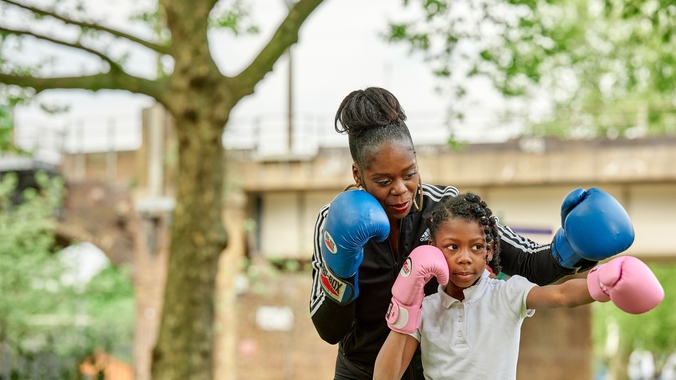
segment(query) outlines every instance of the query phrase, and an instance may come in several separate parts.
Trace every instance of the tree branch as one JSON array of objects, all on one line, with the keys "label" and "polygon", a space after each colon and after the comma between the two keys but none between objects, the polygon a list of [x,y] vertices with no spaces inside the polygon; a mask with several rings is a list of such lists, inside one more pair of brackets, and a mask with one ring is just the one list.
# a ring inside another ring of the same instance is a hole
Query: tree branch
[{"label": "tree branch", "polygon": [[152,80],[136,77],[120,71],[112,71],[108,73],[101,73],[87,76],[59,77],[42,78],[28,75],[16,75],[0,73],[0,83],[33,89],[38,93],[46,90],[55,89],[82,89],[96,91],[105,89],[116,90],[124,90],[149,96],[154,98],[162,104],[166,104],[166,97],[167,89],[166,80],[160,79]]},{"label": "tree branch", "polygon": [[97,24],[74,20],[54,12],[32,6],[19,3],[13,0],[1,0],[0,2],[12,5],[32,12],[39,15],[53,18],[61,21],[67,24],[77,26],[81,28],[87,28],[108,33],[116,37],[125,39],[162,54],[169,54],[170,51],[168,46],[151,42],[129,34]]},{"label": "tree branch", "polygon": [[86,47],[79,43],[72,43],[56,39],[40,34],[31,31],[25,30],[12,29],[0,26],[0,32],[4,32],[15,35],[24,35],[31,36],[38,39],[84,51],[97,56],[108,63],[113,70],[122,70],[122,68],[119,64],[115,62],[109,57],[103,53],[93,49]]},{"label": "tree branch", "polygon": [[236,86],[230,86],[231,89],[238,88],[238,94],[240,98],[253,93],[255,85],[268,73],[272,71],[274,65],[277,61],[288,49],[291,46],[298,41],[299,29],[309,15],[321,4],[323,0],[299,0],[289,12],[287,16],[282,22],[268,43],[255,58],[252,63],[239,74],[228,80],[238,82]]}]

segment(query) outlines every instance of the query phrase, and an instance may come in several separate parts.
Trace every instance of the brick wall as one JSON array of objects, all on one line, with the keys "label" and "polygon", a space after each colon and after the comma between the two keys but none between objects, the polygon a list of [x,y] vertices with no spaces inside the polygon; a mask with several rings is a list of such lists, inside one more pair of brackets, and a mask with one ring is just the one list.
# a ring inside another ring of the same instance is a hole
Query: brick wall
[{"label": "brick wall", "polygon": [[[311,281],[311,275],[308,271],[279,273],[267,267],[257,278],[249,278],[250,284],[246,292],[238,296],[236,304],[238,324],[237,353],[237,379],[276,380],[312,380],[333,378],[337,346],[328,344],[320,339],[312,324],[309,313],[309,300]],[[279,310],[283,314],[291,310],[293,317],[292,329],[286,331],[266,331],[257,320],[262,312],[261,308],[268,310]]]}]

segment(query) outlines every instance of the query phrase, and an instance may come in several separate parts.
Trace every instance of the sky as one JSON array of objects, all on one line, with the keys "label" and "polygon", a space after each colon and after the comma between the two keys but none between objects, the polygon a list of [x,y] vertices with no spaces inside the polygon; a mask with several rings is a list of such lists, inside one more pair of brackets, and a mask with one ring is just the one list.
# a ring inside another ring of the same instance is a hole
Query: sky
[{"label": "sky", "polygon": [[[414,8],[403,8],[400,0],[327,0],[316,9],[302,27],[298,43],[292,47],[293,67],[294,153],[314,153],[318,146],[347,146],[347,138],[333,130],[333,116],[342,99],[353,90],[374,86],[386,87],[400,100],[409,118],[408,124],[416,144],[444,142],[450,134],[444,124],[446,107],[450,101],[435,93],[435,79],[419,54],[410,54],[404,45],[388,44],[380,35],[386,30],[387,20],[409,16]],[[38,99],[51,104],[68,105],[70,111],[57,115],[47,114],[34,105],[17,109],[15,115],[18,134],[28,141],[62,141],[63,149],[70,151],[104,151],[110,149],[133,149],[140,144],[140,122],[142,109],[153,105],[153,99],[140,95],[108,91],[96,93],[60,90],[43,93]],[[256,147],[264,154],[287,153],[286,139],[288,96],[288,58],[282,57],[271,72],[256,86],[254,94],[242,100],[233,111],[224,140],[227,147]],[[224,31],[210,35],[212,55],[225,75],[234,75],[244,68],[262,47],[285,15],[286,5],[283,0],[254,0],[253,18],[260,29],[259,35],[234,38]],[[476,108],[468,112],[468,122],[455,131],[460,138],[485,141],[502,139],[505,133],[485,133],[491,120],[487,113],[492,101],[483,89],[473,94],[480,101]],[[59,51],[61,69],[79,70],[92,66],[81,55]],[[121,0],[111,0],[105,18],[112,24],[124,24],[121,11],[128,2]],[[129,59],[133,70],[142,76],[153,67],[152,56],[137,55]],[[472,88],[484,88],[480,82]]]}]

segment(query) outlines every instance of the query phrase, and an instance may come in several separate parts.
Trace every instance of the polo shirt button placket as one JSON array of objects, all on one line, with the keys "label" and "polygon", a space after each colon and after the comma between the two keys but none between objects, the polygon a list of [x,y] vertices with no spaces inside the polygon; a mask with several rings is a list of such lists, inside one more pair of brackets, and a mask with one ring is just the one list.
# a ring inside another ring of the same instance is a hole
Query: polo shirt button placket
[{"label": "polo shirt button placket", "polygon": [[460,303],[458,310],[457,327],[458,332],[457,333],[457,338],[458,344],[462,345],[466,345],[466,339],[464,339],[464,336],[463,331],[465,330],[464,317],[464,304]]}]

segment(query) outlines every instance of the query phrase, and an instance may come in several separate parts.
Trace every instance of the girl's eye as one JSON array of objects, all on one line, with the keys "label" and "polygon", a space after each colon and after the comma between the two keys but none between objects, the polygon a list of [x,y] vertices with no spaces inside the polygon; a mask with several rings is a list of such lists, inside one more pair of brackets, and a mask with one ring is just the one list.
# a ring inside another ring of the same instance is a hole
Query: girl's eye
[{"label": "girl's eye", "polygon": [[386,186],[390,184],[392,182],[389,180],[381,180],[377,181],[373,181],[377,184],[381,186]]},{"label": "girl's eye", "polygon": [[474,246],[475,250],[481,250],[485,247],[484,246],[480,244],[477,244]]}]

